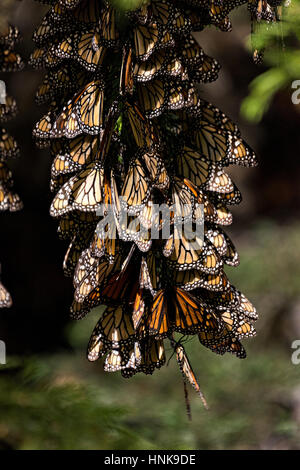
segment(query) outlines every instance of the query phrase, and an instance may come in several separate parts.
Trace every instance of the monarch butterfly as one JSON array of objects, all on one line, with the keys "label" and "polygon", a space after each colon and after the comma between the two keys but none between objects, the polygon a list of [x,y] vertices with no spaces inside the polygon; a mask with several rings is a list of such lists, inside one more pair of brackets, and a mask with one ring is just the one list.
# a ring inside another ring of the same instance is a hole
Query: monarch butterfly
[{"label": "monarch butterfly", "polygon": [[98,303],[102,302],[107,303],[113,303],[125,301],[127,304],[131,305],[134,301],[137,291],[139,287],[138,265],[134,267],[130,266],[124,269],[122,265],[120,272],[115,272],[109,279],[104,288],[103,288],[101,292],[99,286],[96,287],[93,292],[89,295],[88,300],[93,302],[98,301]]},{"label": "monarch butterfly", "polygon": [[103,339],[103,334],[93,331],[93,333],[90,339],[87,350],[87,357],[90,362],[93,362],[97,360],[105,355],[109,349],[109,345],[104,342]]},{"label": "monarch butterfly", "polygon": [[216,210],[216,216],[215,216],[213,221],[217,224],[225,226],[231,225],[233,217],[231,212],[228,209],[224,203],[220,202],[215,202],[214,206]]},{"label": "monarch butterfly", "polygon": [[[214,273],[218,271],[222,265],[221,260],[215,248],[210,243],[208,238],[205,240],[201,233],[197,233],[191,223],[194,217],[198,224],[203,220],[202,210],[198,213],[198,209],[194,209],[195,198],[193,197],[197,192],[193,193],[193,188],[187,179],[182,182],[175,178],[175,186],[173,192],[173,202],[175,206],[176,216],[173,221],[175,225],[172,234],[167,241],[164,248],[164,255],[168,257],[167,263],[176,269],[182,270],[198,268],[208,273]],[[182,230],[182,219],[190,223],[184,225],[184,230]],[[178,221],[180,225],[177,226]]]},{"label": "monarch butterfly", "polygon": [[201,391],[200,386],[194,373],[188,357],[182,344],[174,342],[174,339],[171,339],[171,344],[176,354],[176,358],[181,372],[183,376],[184,380],[191,384],[196,391],[199,395],[206,409],[209,409],[205,397]]},{"label": "monarch butterfly", "polygon": [[[81,1],[82,0],[59,0],[59,4],[68,9],[72,9],[76,7]],[[44,2],[48,3],[50,1],[48,0],[39,0],[37,1],[42,1],[44,4]],[[56,3],[57,0],[52,1],[53,0],[50,0],[52,5],[52,3]]]},{"label": "monarch butterfly", "polygon": [[56,176],[51,176],[50,181],[50,191],[54,193],[57,193],[68,181],[73,174],[72,173],[70,174],[59,174]]},{"label": "monarch butterfly", "polygon": [[166,106],[165,101],[165,96],[167,92],[164,85],[163,81],[159,80],[155,80],[150,83],[146,85],[141,85],[137,84],[138,99],[142,109],[148,117],[152,117],[157,116],[164,111]]},{"label": "monarch butterfly", "polygon": [[[246,166],[256,166],[256,161],[255,156],[252,150],[240,139],[238,129],[231,125],[231,121],[224,117],[222,120],[221,125],[217,120],[222,116],[215,116],[216,107],[214,112],[210,108],[205,108],[199,112],[203,115],[202,119],[199,121],[198,128],[184,137],[188,140],[192,139],[193,144],[195,148],[215,162],[222,162],[223,166],[229,163],[238,164]],[[203,121],[208,118],[210,122]]]},{"label": "monarch butterfly", "polygon": [[225,232],[220,228],[215,227],[211,227],[206,231],[206,235],[210,240],[215,247],[225,263],[232,266],[237,266],[239,263],[239,256],[232,242]]},{"label": "monarch butterfly", "polygon": [[276,18],[274,10],[267,0],[248,0],[248,8],[251,13],[253,19],[255,19],[258,21],[264,20],[268,22],[272,22],[276,20]]},{"label": "monarch butterfly", "polygon": [[220,130],[211,124],[201,120],[199,123],[199,127],[192,134],[192,142],[194,143],[195,147],[200,154],[204,155],[213,162],[222,162],[226,163],[226,158],[228,161],[232,147],[232,136],[227,134],[222,133]]},{"label": "monarch butterfly", "polygon": [[167,110],[178,110],[184,107],[190,107],[197,102],[197,96],[195,88],[193,86],[187,87],[170,80],[167,84],[161,80],[157,79],[148,83],[148,82],[142,85],[138,83],[137,86],[137,92],[140,105],[142,110],[148,118],[158,117],[163,112]]},{"label": "monarch butterfly", "polygon": [[17,110],[17,105],[15,99],[8,95],[6,95],[5,104],[0,104],[0,122],[5,122],[13,117],[17,114],[18,108]]},{"label": "monarch butterfly", "polygon": [[11,296],[2,283],[0,281],[0,308],[8,308],[12,306],[12,300]]},{"label": "monarch butterfly", "polygon": [[229,17],[227,16],[217,24],[217,27],[222,31],[227,32],[231,32],[232,30],[232,23]]},{"label": "monarch butterfly", "polygon": [[152,53],[157,50],[175,45],[175,42],[171,34],[163,28],[162,28],[161,24],[155,23],[148,26],[139,25],[135,28],[133,33],[134,37],[135,55],[138,61],[144,61],[148,60]]},{"label": "monarch butterfly", "polygon": [[240,293],[239,294],[239,308],[241,313],[242,313],[246,316],[254,320],[257,320],[258,316],[257,312],[255,308],[250,301],[246,298],[244,294]]},{"label": "monarch butterfly", "polygon": [[59,237],[64,240],[70,240],[84,228],[88,230],[95,227],[98,219],[93,213],[83,212],[78,212],[78,214],[75,210],[72,214],[68,214],[60,218],[59,222],[58,231]]},{"label": "monarch butterfly", "polygon": [[223,21],[225,16],[238,4],[241,4],[245,2],[242,0],[233,1],[221,2],[218,0],[211,0],[210,5],[209,12],[210,18],[211,16],[212,23],[218,25],[220,21]]},{"label": "monarch butterfly", "polygon": [[190,78],[197,81],[204,82],[213,81],[218,77],[218,73],[220,69],[219,63],[214,59],[206,55],[203,50],[191,35],[185,38],[184,42],[180,41],[175,45],[179,48],[183,63],[188,69]]},{"label": "monarch butterfly", "polygon": [[239,312],[229,311],[231,310],[227,310],[221,313],[221,318],[228,330],[233,332],[234,336],[239,339],[246,337],[250,337],[256,334],[255,330],[250,319],[250,321],[244,317],[244,315]]},{"label": "monarch butterfly", "polygon": [[51,131],[51,137],[61,137],[65,136],[69,138],[75,137],[79,134],[83,132],[94,135],[99,134],[102,129],[103,119],[104,86],[102,80],[96,80],[87,84],[79,94],[75,95],[73,99],[70,100],[56,120]]},{"label": "monarch butterfly", "polygon": [[142,361],[141,344],[138,342],[133,342],[135,343],[131,346],[125,347],[123,348],[127,350],[127,354],[128,360],[127,364],[119,369],[120,370],[123,377],[129,377],[140,371],[140,367],[139,367]]},{"label": "monarch butterfly", "polygon": [[43,47],[36,48],[30,56],[28,64],[35,69],[45,68],[43,67],[51,68],[55,67],[62,62],[62,58],[57,57],[55,53],[56,48],[55,44],[59,41],[57,40],[53,40],[53,44],[49,48]]},{"label": "monarch butterfly", "polygon": [[182,179],[178,177],[173,177],[171,180],[171,199],[173,206],[175,212],[171,212],[171,222],[175,223],[179,222],[181,225],[184,220],[188,222],[193,221],[201,223],[203,216],[201,209],[198,208],[196,204],[198,201],[198,191],[195,185],[191,181],[186,178]]},{"label": "monarch butterfly", "polygon": [[19,196],[13,191],[9,188],[8,188],[0,182],[0,211],[4,211],[8,210],[11,212],[13,212],[21,210],[23,206],[23,204]]},{"label": "monarch butterfly", "polygon": [[99,32],[92,29],[93,30],[88,30],[76,32],[60,42],[54,49],[57,56],[62,59],[73,58],[89,72],[95,72],[102,64],[107,50],[99,44],[100,39]]},{"label": "monarch butterfly", "polygon": [[223,355],[227,352],[231,353],[242,359],[246,358],[246,352],[244,348],[238,339],[234,337],[232,333],[231,334],[225,326],[220,333],[213,334],[209,332],[199,332],[198,336],[200,343],[211,350],[217,354]]},{"label": "monarch butterfly", "polygon": [[10,48],[14,46],[16,42],[20,41],[20,33],[17,27],[14,26],[9,24],[3,24],[5,25],[1,25],[0,34],[0,45],[9,46]]},{"label": "monarch butterfly", "polygon": [[[61,177],[61,175],[68,175],[82,170],[83,165],[88,164],[91,160],[95,160],[99,147],[98,138],[86,138],[89,136],[80,137],[75,139],[68,144],[63,144],[60,142],[51,143],[51,150],[54,156],[54,159],[51,168],[51,181]],[[55,184],[53,191],[57,185]]]},{"label": "monarch butterfly", "polygon": [[213,106],[205,102],[200,107],[201,118],[199,122],[198,127],[192,134],[196,146],[203,154],[208,156],[213,161],[217,162],[222,161],[223,165],[230,163],[246,166],[256,166],[257,164],[255,155],[253,151],[240,137],[240,133],[237,127],[232,123],[230,119]]},{"label": "monarch butterfly", "polygon": [[[96,156],[96,161],[92,161],[80,172],[69,179],[62,187],[54,199],[49,212],[55,217],[60,216],[74,210],[91,211],[95,212],[101,208],[101,204],[106,200],[107,196],[110,192],[110,180],[106,177],[103,165],[105,159],[108,151],[112,132],[113,132],[114,122],[113,118],[110,119],[102,136]],[[79,140],[76,145],[81,146],[82,142]]]},{"label": "monarch butterfly", "polygon": [[137,370],[147,374],[152,374],[156,368],[161,368],[164,364],[166,360],[164,344],[162,340],[153,340],[149,338],[141,342],[141,363]]},{"label": "monarch butterfly", "polygon": [[82,34],[78,34],[75,39],[74,46],[74,53],[72,57],[78,60],[79,63],[89,71],[96,71],[102,64],[104,60],[107,50],[103,46],[99,45],[100,40],[99,33],[94,31],[89,31]]},{"label": "monarch butterfly", "polygon": [[111,121],[104,131],[96,156],[96,160],[91,162],[81,171],[67,182],[61,189],[55,198],[51,206],[50,212],[56,217],[73,210],[92,211],[96,212],[101,206],[102,202],[106,202],[107,196],[110,192],[110,182],[104,171],[103,163],[108,151],[111,135],[113,128],[113,121]]},{"label": "monarch butterfly", "polygon": [[236,250],[234,245],[228,236],[224,233],[224,236],[226,240],[226,246],[227,244],[226,252],[223,259],[226,264],[230,266],[238,266],[240,262],[239,256],[237,251]]},{"label": "monarch butterfly", "polygon": [[166,55],[165,51],[160,51],[155,54],[148,60],[140,63],[136,62],[134,65],[133,72],[134,77],[137,82],[146,82],[152,80],[157,77],[157,76],[161,70],[163,65],[165,61]]},{"label": "monarch butterfly", "polygon": [[196,68],[188,68],[189,78],[194,81],[201,83],[213,82],[213,81],[217,80],[220,68],[220,65],[217,60],[206,55],[205,55],[202,63],[199,68],[195,69]]},{"label": "monarch butterfly", "polygon": [[68,73],[64,73],[61,69],[57,75],[52,73],[46,74],[42,83],[38,88],[35,96],[35,100],[38,105],[44,104],[52,100],[60,95],[61,99],[64,95],[67,96],[68,92],[73,88],[73,84]]},{"label": "monarch butterfly", "polygon": [[125,120],[128,119],[136,144],[140,148],[151,148],[158,140],[157,131],[151,122],[147,121],[141,110],[137,104],[135,103],[132,104],[127,101],[124,110],[124,114]]},{"label": "monarch butterfly", "polygon": [[46,75],[41,85],[39,85],[37,92],[36,90],[35,100],[38,105],[44,104],[51,100],[56,95],[55,90],[53,90],[51,80]]},{"label": "monarch butterfly", "polygon": [[[132,167],[132,171],[129,171],[122,190],[122,201],[119,197],[118,190],[114,178],[111,176],[111,181],[112,201],[114,213],[114,217],[119,236],[123,241],[133,241],[138,246],[140,250],[145,252],[149,250],[152,244],[150,229],[148,230],[143,230],[142,224],[145,220],[144,216],[150,214],[146,214],[148,207],[147,201],[150,196],[150,190],[149,188],[145,194],[144,191],[148,186],[148,179],[143,179],[142,181],[136,180],[137,188],[136,198],[145,197],[145,205],[141,204],[140,206],[132,205],[133,198],[135,198],[133,191],[135,190],[130,187],[130,180],[139,173],[140,167],[137,168],[137,172],[134,172],[134,167]],[[139,215],[139,220],[134,216]],[[127,187],[129,192],[125,192]]]},{"label": "monarch butterfly", "polygon": [[76,175],[72,177],[64,184],[55,197],[51,205],[50,212],[55,218],[73,210],[91,211],[95,212],[100,208],[103,201],[104,175],[104,170],[103,165],[99,162],[91,162],[86,168]]},{"label": "monarch butterfly", "polygon": [[147,60],[153,52],[157,46],[157,44],[160,38],[160,34],[158,28],[154,27],[138,26],[134,31],[135,56],[141,60]]},{"label": "monarch butterfly", "polygon": [[9,49],[5,49],[0,51],[0,71],[3,72],[13,72],[22,70],[24,67],[24,63],[20,55],[14,52]]},{"label": "monarch butterfly", "polygon": [[66,9],[63,5],[58,2],[49,10],[48,14],[49,18],[54,22],[59,22],[63,20],[66,20]]},{"label": "monarch butterfly", "polygon": [[121,371],[125,369],[132,368],[136,368],[137,358],[134,349],[130,349],[124,346],[119,347],[109,351],[105,359],[104,366],[104,370],[107,372],[112,372]]},{"label": "monarch butterfly", "polygon": [[89,24],[93,25],[99,22],[99,18],[101,11],[101,3],[97,0],[82,0],[78,6],[70,12],[70,17],[74,20],[83,25],[85,24]]},{"label": "monarch butterfly", "polygon": [[6,184],[6,186],[11,187],[13,182],[12,179],[12,173],[4,162],[0,162],[0,180],[2,184]]},{"label": "monarch butterfly", "polygon": [[33,130],[33,137],[40,140],[45,141],[45,145],[50,145],[50,141],[49,141],[51,134],[52,129],[58,112],[59,102],[54,100],[50,103],[49,107],[49,111],[37,122]]},{"label": "monarch butterfly", "polygon": [[150,187],[149,180],[138,158],[134,158],[129,167],[129,169],[121,191],[122,202],[126,204],[127,211],[129,215],[134,215],[141,210],[149,198],[150,194]]},{"label": "monarch butterfly", "polygon": [[238,139],[233,141],[232,145],[231,154],[229,161],[231,163],[239,164],[244,166],[251,167],[257,166],[257,160],[255,155],[252,149],[244,142],[240,139]]},{"label": "monarch butterfly", "polygon": [[225,203],[223,204],[234,205],[239,205],[242,200],[242,196],[240,192],[236,186],[234,184],[234,188],[233,191],[226,193],[210,192],[210,195],[213,201],[220,201]]},{"label": "monarch butterfly", "polygon": [[84,134],[73,139],[63,140],[56,140],[51,142],[51,152],[53,156],[58,155],[62,157],[64,156],[69,159],[71,159],[74,164],[82,166],[96,159],[97,152],[99,151],[99,136],[84,135]]},{"label": "monarch butterfly", "polygon": [[216,249],[219,255],[222,257],[226,254],[227,249],[227,245],[225,236],[221,229],[214,226],[212,227],[210,227],[206,228],[205,236],[206,234],[206,236],[210,241]]},{"label": "monarch butterfly", "polygon": [[204,59],[204,55],[205,55],[203,50],[200,46],[195,40],[192,35],[189,35],[181,41],[176,44],[177,47],[180,48],[180,53],[183,61],[186,66],[193,67],[198,67],[202,64]]},{"label": "monarch butterfly", "polygon": [[90,293],[95,289],[103,289],[109,281],[111,275],[116,272],[120,271],[121,267],[121,253],[119,252],[113,261],[110,259],[93,257],[91,250],[88,248],[82,252],[77,264],[74,275],[74,282],[75,292],[74,297],[77,302],[83,303]]},{"label": "monarch butterfly", "polygon": [[84,318],[90,311],[93,307],[94,306],[86,305],[87,304],[80,302],[75,301],[77,300],[73,300],[73,301],[70,308],[70,318],[74,320],[80,320]]},{"label": "monarch butterfly", "polygon": [[125,345],[133,344],[136,336],[131,317],[125,305],[120,305],[118,306],[108,306],[105,310],[102,316],[95,327],[92,334],[88,348],[89,355],[94,351],[100,341],[104,343],[110,350]]},{"label": "monarch butterfly", "polygon": [[135,331],[137,331],[140,325],[144,315],[146,306],[145,305],[145,301],[143,297],[143,289],[140,287],[137,291],[134,302],[133,306],[132,317],[133,324]]},{"label": "monarch butterfly", "polygon": [[215,274],[206,274],[200,271],[196,270],[186,270],[184,271],[174,271],[173,276],[175,285],[182,289],[186,291],[190,291],[196,289],[200,287],[205,289],[209,291],[213,291],[220,292],[229,289],[230,285],[227,277],[223,270]]},{"label": "monarch butterfly", "polygon": [[177,8],[165,0],[153,0],[149,6],[152,24],[158,22],[156,23],[162,24],[165,29],[173,33],[180,34],[186,34],[190,30],[191,26],[189,18],[184,14]]},{"label": "monarch butterfly", "polygon": [[[97,258],[92,256],[91,252],[89,247],[85,249],[84,249],[81,254],[76,267],[73,279],[73,284],[75,288],[79,287],[85,278],[90,275],[93,270],[99,265],[100,261],[101,260]],[[81,300],[75,299],[79,302]]]},{"label": "monarch butterfly", "polygon": [[133,351],[134,353],[134,361],[132,365],[129,364],[129,367],[123,369],[121,373],[123,377],[128,378],[139,372],[146,374],[153,374],[154,370],[160,368],[164,365],[166,360],[164,344],[163,340],[158,340],[151,338],[146,338],[134,343]]},{"label": "monarch butterfly", "polygon": [[0,160],[5,160],[9,158],[16,157],[19,155],[19,150],[18,145],[14,138],[4,129],[0,127]]},{"label": "monarch butterfly", "polygon": [[90,311],[92,308],[99,305],[99,303],[94,304],[96,305],[85,303],[87,302],[78,302],[74,299],[73,301],[70,308],[70,318],[74,320],[80,320],[84,318]]},{"label": "monarch butterfly", "polygon": [[101,41],[105,47],[112,48],[117,47],[119,43],[119,32],[116,27],[116,12],[112,6],[104,6],[102,10],[99,25],[101,36]]},{"label": "monarch butterfly", "polygon": [[204,240],[203,241],[202,234],[193,233],[193,229],[185,225],[183,231],[175,226],[174,228],[174,232],[169,238],[166,243],[163,251],[167,259],[167,264],[177,270],[183,271],[187,270],[198,269],[206,273],[211,273],[213,274],[219,271],[222,266],[222,261],[217,251],[209,241],[208,239]]},{"label": "monarch butterfly", "polygon": [[178,176],[186,178],[192,182],[195,186],[200,188],[205,183],[210,179],[215,168],[213,164],[209,163],[207,159],[203,157],[201,153],[188,146],[184,146],[177,154],[175,163],[177,169],[176,173]]},{"label": "monarch butterfly", "polygon": [[218,218],[216,209],[206,194],[202,191],[197,189],[196,194],[197,192],[197,198],[196,200],[198,204],[202,205],[203,209],[204,220],[207,222],[214,222]]},{"label": "monarch butterfly", "polygon": [[146,330],[157,338],[163,338],[168,336],[173,330],[184,334],[194,334],[198,331],[217,331],[219,327],[218,321],[214,313],[206,308],[196,299],[177,286],[169,290],[159,290],[154,298],[149,316],[145,319],[146,323]]},{"label": "monarch butterfly", "polygon": [[[76,295],[75,299],[79,299],[82,304],[84,315],[90,311],[94,307],[101,304],[114,304],[124,302],[128,305],[133,304],[139,285],[138,265],[135,266],[131,265],[126,268],[122,262],[124,259],[124,253],[117,252],[117,256],[112,259],[106,259],[106,265],[104,260],[95,262],[93,266],[88,265],[86,276],[76,288]],[[80,270],[84,272],[84,267],[81,266]],[[96,281],[98,277],[99,282]]]},{"label": "monarch butterfly", "polygon": [[233,311],[240,311],[240,293],[236,290],[234,286],[230,285],[230,287],[226,290],[218,292],[214,291],[208,291],[202,288],[198,289],[194,292],[196,296],[206,300],[209,304],[214,306],[218,311],[225,311],[229,309]]},{"label": "monarch butterfly", "polygon": [[[74,176],[61,186],[52,203],[50,209],[50,214],[55,217],[59,217],[72,211],[71,196],[72,191],[75,181],[76,176]],[[51,188],[52,190],[56,189],[52,183]]]},{"label": "monarch butterfly", "polygon": [[166,189],[169,185],[170,180],[166,169],[163,161],[156,152],[145,152],[145,151],[141,153],[142,157],[150,176],[153,186],[161,190]]},{"label": "monarch butterfly", "polygon": [[65,277],[72,277],[82,251],[86,246],[88,242],[88,239],[90,235],[88,231],[86,231],[83,236],[82,234],[79,235],[75,235],[70,243],[63,262],[63,269]]},{"label": "monarch butterfly", "polygon": [[58,4],[58,7],[54,7],[46,14],[41,23],[35,30],[32,39],[39,47],[46,43],[54,37],[59,33],[63,31],[66,32],[72,29],[72,23],[67,21],[65,14],[65,10],[62,10]]},{"label": "monarch butterfly", "polygon": [[133,71],[133,75],[136,82],[140,82],[145,83],[154,79],[161,77],[179,77],[183,80],[187,80],[187,71],[183,65],[181,60],[167,50],[159,50],[153,54],[146,62],[135,63]]},{"label": "monarch butterfly", "polygon": [[204,100],[201,100],[200,107],[200,115],[202,120],[212,125],[216,128],[228,134],[233,135],[240,137],[240,132],[236,124],[231,121],[228,116],[227,116],[218,108],[214,106],[210,103]]},{"label": "monarch butterfly", "polygon": [[117,228],[114,220],[110,220],[106,225],[101,227],[97,226],[97,228],[92,241],[91,246],[91,252],[93,256],[101,258],[103,256],[110,260],[114,259],[116,255],[117,251],[117,242],[116,240]]},{"label": "monarch butterfly", "polygon": [[132,49],[127,47],[124,47],[123,52],[122,64],[121,68],[120,81],[119,89],[121,95],[132,94],[133,92],[133,76],[132,53]]},{"label": "monarch butterfly", "polygon": [[111,349],[100,340],[92,351],[88,353],[88,358],[90,361],[94,361],[108,353],[104,363],[104,370],[110,372],[120,370],[124,377],[129,377],[138,372],[153,373],[154,368],[162,366],[162,358],[158,356],[159,352],[159,348],[147,347],[142,347],[140,343],[136,342],[132,345],[124,346],[120,346],[117,348]]},{"label": "monarch butterfly", "polygon": [[163,261],[162,257],[157,258],[155,250],[151,250],[144,256],[142,260],[139,281],[140,287],[144,290],[149,290],[152,296],[156,294],[159,287],[161,283],[161,279],[163,274]]},{"label": "monarch butterfly", "polygon": [[62,59],[67,59],[72,58],[73,52],[73,45],[75,41],[78,36],[78,33],[71,33],[69,36],[60,40],[60,38],[55,40],[52,45],[50,49],[52,53],[54,53],[57,58]]},{"label": "monarch butterfly", "polygon": [[222,170],[218,169],[218,170],[214,172],[208,182],[206,183],[205,188],[209,191],[225,194],[230,193],[234,191],[235,187],[229,175]]},{"label": "monarch butterfly", "polygon": [[73,173],[78,170],[80,170],[80,165],[74,163],[74,161],[69,157],[65,155],[62,155],[58,154],[54,159],[54,160],[51,167],[51,176],[54,178],[60,175],[65,174]]},{"label": "monarch butterfly", "polygon": [[175,10],[173,6],[168,2],[163,0],[153,0],[149,6],[149,13],[151,16],[151,22],[157,22],[163,24],[166,29],[170,29],[167,27],[172,19],[173,19]]}]

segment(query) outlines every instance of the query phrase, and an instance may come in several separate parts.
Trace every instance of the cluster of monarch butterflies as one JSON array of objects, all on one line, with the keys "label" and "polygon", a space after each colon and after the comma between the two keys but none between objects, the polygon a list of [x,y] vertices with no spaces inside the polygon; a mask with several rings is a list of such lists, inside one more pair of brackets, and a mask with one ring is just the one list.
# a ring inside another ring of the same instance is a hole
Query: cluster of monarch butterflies
[{"label": "cluster of monarch butterflies", "polygon": [[[269,23],[271,24],[276,22],[280,20],[282,16],[282,6],[280,5],[284,2],[281,0],[248,0],[248,6],[251,16],[251,33],[258,33],[261,22]],[[253,58],[254,62],[258,64],[262,62],[264,50],[255,46],[253,38],[252,40]]]},{"label": "cluster of monarch butterflies", "polygon": [[[1,125],[15,115],[17,110],[15,99],[10,96],[6,93],[6,88],[4,80],[2,80],[2,72],[11,72],[21,70],[24,65],[20,56],[14,50],[14,46],[20,39],[20,35],[18,29],[8,24],[2,29],[0,29],[0,122],[0,211],[19,211],[22,207],[22,203],[19,197],[14,191],[13,186],[12,172],[8,167],[7,162],[12,158],[16,157],[19,153],[19,149],[15,140]],[[12,297],[0,281],[0,308],[12,306]]]},{"label": "cluster of monarch butterflies", "polygon": [[[176,355],[182,374],[201,395],[200,389],[184,349],[183,338],[196,334],[201,344],[218,354],[229,352],[240,358],[247,356],[240,340],[255,335],[253,323],[257,318],[256,310],[243,294],[231,284],[224,271],[225,265],[238,266],[239,257],[233,244],[223,229],[233,221],[230,206],[241,202],[241,194],[225,170],[228,165],[256,166],[256,160],[252,150],[243,140],[236,125],[216,107],[200,98],[196,85],[218,79],[219,63],[205,53],[191,34],[212,25],[223,31],[232,29],[228,13],[246,0],[151,0],[143,2],[138,10],[121,13],[105,0],[38,0],[51,7],[33,36],[36,47],[30,58],[32,67],[48,69],[36,95],[37,103],[49,103],[49,111],[36,125],[33,133],[38,145],[50,147],[53,158],[50,188],[55,193],[50,212],[58,220],[58,235],[69,243],[63,266],[66,276],[73,276],[74,300],[70,310],[72,318],[81,319],[98,305],[107,306],[91,334],[87,355],[91,362],[103,357],[105,371],[120,371],[125,378],[140,372],[150,374],[166,362],[165,346],[168,341]],[[178,234],[178,219],[188,220],[192,231],[197,221],[202,220],[204,227],[203,234],[192,241],[185,232]],[[167,222],[155,209],[157,204],[170,208],[168,237],[151,237],[153,226],[161,236]],[[271,8],[267,2],[248,0],[252,16]],[[128,218],[125,225],[122,215],[125,210]]]}]

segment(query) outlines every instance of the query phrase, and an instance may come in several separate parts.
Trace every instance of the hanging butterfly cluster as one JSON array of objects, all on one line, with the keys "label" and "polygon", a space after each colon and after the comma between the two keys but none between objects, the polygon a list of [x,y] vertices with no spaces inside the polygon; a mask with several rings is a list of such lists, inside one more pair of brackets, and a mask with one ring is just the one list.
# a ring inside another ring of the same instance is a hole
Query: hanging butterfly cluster
[{"label": "hanging butterfly cluster", "polygon": [[[12,174],[7,165],[7,161],[19,155],[19,149],[15,140],[5,129],[0,127],[0,211],[19,211],[22,207],[22,203],[19,197],[14,191],[13,186]],[[13,49],[15,45],[20,39],[20,35],[18,29],[8,24],[5,27],[0,29],[0,73],[18,71],[22,69],[24,65],[19,54],[15,53]],[[0,80],[0,125],[16,115],[17,108],[15,99],[6,94],[6,86],[4,80]],[[0,281],[0,308],[6,307],[10,307],[12,303],[11,296]]]},{"label": "hanging butterfly cluster", "polygon": [[[243,359],[246,354],[240,340],[255,335],[253,323],[257,318],[256,310],[241,292],[231,285],[224,271],[224,265],[236,266],[239,262],[238,254],[222,227],[232,224],[232,217],[228,206],[241,202],[241,194],[224,169],[231,163],[251,167],[257,164],[253,152],[243,140],[236,125],[217,108],[199,97],[196,84],[210,82],[218,77],[219,66],[193,38],[192,33],[211,25],[225,31],[231,30],[229,11],[247,1],[179,0],[145,0],[138,10],[121,13],[105,0],[41,0],[52,6],[32,36],[37,46],[29,60],[34,68],[46,67],[47,73],[35,96],[38,103],[49,103],[49,112],[35,125],[34,136],[40,146],[50,145],[52,157],[51,189],[55,194],[50,214],[57,219],[59,236],[70,243],[64,261],[65,274],[73,277],[75,292],[70,316],[80,320],[94,307],[104,304],[106,308],[94,329],[88,347],[88,358],[91,362],[105,356],[104,367],[105,371],[120,371],[125,378],[140,372],[150,374],[165,363],[165,342],[170,342],[182,372],[199,393],[199,388],[179,336],[197,335],[201,344],[218,354],[229,352]],[[181,220],[189,221],[192,232],[199,219],[204,225],[203,236],[196,236],[192,243],[186,232],[178,234]],[[156,211],[157,205],[167,208],[169,218]],[[165,239],[162,234],[168,224],[170,231]],[[153,226],[159,236],[151,237]]]},{"label": "hanging butterfly cluster", "polygon": [[248,0],[248,8],[250,12],[251,18],[251,33],[252,39],[253,59],[256,64],[262,63],[264,53],[264,49],[261,49],[260,45],[255,44],[255,38],[254,34],[258,34],[260,30],[260,25],[264,23],[273,24],[281,19],[282,13],[282,8],[283,0]]}]

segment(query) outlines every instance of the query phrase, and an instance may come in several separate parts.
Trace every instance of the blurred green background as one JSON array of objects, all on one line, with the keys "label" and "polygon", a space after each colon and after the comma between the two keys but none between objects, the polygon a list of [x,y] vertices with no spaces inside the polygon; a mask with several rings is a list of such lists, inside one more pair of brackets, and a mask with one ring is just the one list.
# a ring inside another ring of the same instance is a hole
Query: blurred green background
[{"label": "blurred green background", "polygon": [[[181,376],[173,356],[168,366],[150,376],[138,376],[126,381],[118,374],[103,373],[101,363],[91,364],[85,359],[86,344],[100,312],[96,310],[84,320],[77,322],[68,320],[68,310],[72,296],[72,282],[63,277],[61,266],[65,245],[57,238],[55,222],[47,215],[51,197],[48,187],[51,161],[48,153],[34,148],[31,139],[31,129],[43,110],[31,105],[35,90],[41,78],[40,73],[29,70],[6,77],[9,91],[19,99],[20,115],[8,125],[17,138],[23,151],[20,159],[14,163],[16,185],[25,202],[24,210],[18,214],[1,215],[2,227],[1,259],[3,267],[3,279],[14,297],[14,308],[0,312],[0,339],[7,343],[7,366],[0,365],[0,449],[300,449],[300,367],[291,363],[291,343],[300,337],[300,206],[299,189],[300,107],[292,103],[289,81],[299,78],[293,73],[274,90],[274,77],[266,81],[265,72],[271,75],[274,68],[283,70],[285,61],[280,56],[274,67],[267,48],[265,65],[254,66],[247,44],[251,24],[244,7],[233,15],[234,32],[230,33],[217,32],[212,29],[196,36],[206,52],[215,57],[223,64],[220,78],[216,83],[201,87],[202,94],[238,122],[245,138],[257,152],[261,164],[255,169],[234,168],[230,171],[244,196],[242,204],[234,210],[234,224],[228,231],[238,248],[241,259],[241,267],[227,270],[231,281],[252,300],[261,315],[257,325],[258,336],[245,342],[248,358],[243,361],[229,355],[220,357],[205,349],[194,338],[185,345],[210,408],[207,412],[192,388],[189,394],[192,410],[192,422],[187,421]],[[30,39],[34,23],[38,24],[46,8],[30,0],[25,0],[13,10],[12,21],[20,27],[25,38],[19,49],[27,56],[33,46]],[[252,79],[262,80],[270,95],[263,111],[256,114],[261,98],[254,85],[248,90]],[[284,38],[288,52],[295,55],[298,50],[297,31],[289,27]],[[266,34],[270,52],[278,38],[271,29]],[[173,354],[167,350],[168,359]]]}]

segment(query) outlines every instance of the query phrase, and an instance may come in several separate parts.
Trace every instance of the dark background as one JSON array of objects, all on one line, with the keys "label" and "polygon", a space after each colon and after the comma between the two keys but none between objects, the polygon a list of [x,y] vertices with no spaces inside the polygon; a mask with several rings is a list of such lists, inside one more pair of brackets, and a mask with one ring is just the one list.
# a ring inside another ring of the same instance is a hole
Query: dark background
[{"label": "dark background", "polygon": [[[180,377],[174,364],[150,377],[137,377],[128,382],[117,375],[111,376],[102,372],[101,365],[88,365],[84,358],[84,349],[97,314],[81,323],[69,322],[68,313],[72,298],[72,281],[63,276],[62,263],[67,246],[58,239],[55,221],[49,215],[51,196],[49,185],[51,161],[48,152],[37,149],[31,139],[32,127],[45,110],[33,104],[34,95],[42,76],[40,72],[27,69],[19,73],[2,76],[7,82],[8,90],[18,101],[20,115],[6,126],[16,137],[22,151],[21,158],[13,163],[16,189],[24,201],[24,211],[12,214],[1,214],[1,249],[2,277],[13,298],[13,308],[0,312],[0,338],[6,341],[8,358],[7,370],[13,369],[3,387],[12,398],[0,397],[0,409],[3,422],[0,426],[0,445],[16,448],[237,448],[299,448],[300,403],[298,382],[300,367],[291,364],[291,342],[300,337],[300,296],[299,177],[300,119],[299,106],[292,105],[289,90],[278,93],[261,123],[254,125],[244,121],[240,115],[240,104],[247,95],[249,82],[265,68],[254,65],[244,41],[251,30],[245,8],[234,14],[234,33],[210,31],[198,34],[197,38],[206,52],[220,61],[223,67],[217,83],[200,87],[204,97],[219,107],[239,124],[245,139],[255,150],[259,159],[259,167],[254,169],[234,168],[230,170],[244,197],[242,204],[234,210],[234,224],[228,231],[239,249],[242,267],[228,270],[230,278],[253,301],[261,314],[257,338],[249,341],[249,359],[242,361],[226,356],[221,358],[201,349],[196,340],[190,343],[191,358],[213,411],[208,414],[202,410],[200,400],[190,392],[194,413],[192,425],[186,420]],[[19,27],[25,39],[18,48],[26,60],[33,48],[31,35],[47,8],[31,0],[15,4],[10,21]],[[67,392],[70,396],[69,407],[64,404]]]}]

